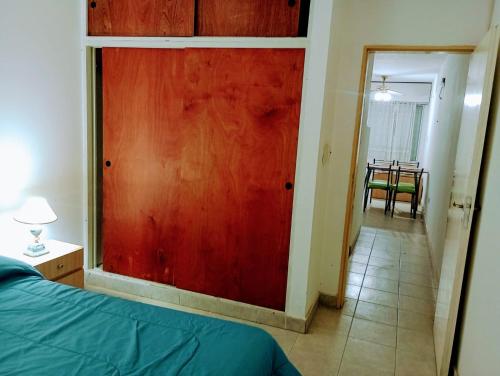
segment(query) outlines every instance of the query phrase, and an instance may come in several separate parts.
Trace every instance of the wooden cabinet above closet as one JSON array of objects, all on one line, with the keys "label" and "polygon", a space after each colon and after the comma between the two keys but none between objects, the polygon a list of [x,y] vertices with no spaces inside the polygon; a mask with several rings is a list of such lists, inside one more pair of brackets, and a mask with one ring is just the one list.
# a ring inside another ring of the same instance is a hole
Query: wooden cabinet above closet
[{"label": "wooden cabinet above closet", "polygon": [[88,0],[88,35],[95,36],[189,36],[193,36],[194,28],[195,0]]},{"label": "wooden cabinet above closet", "polygon": [[273,37],[293,37],[298,35],[299,26],[300,6],[301,0],[198,0],[196,24],[197,35],[204,36],[250,36]]},{"label": "wooden cabinet above closet", "polygon": [[138,37],[189,36],[200,36],[293,37],[306,35],[309,0],[139,0],[88,0],[88,36],[134,36]]}]

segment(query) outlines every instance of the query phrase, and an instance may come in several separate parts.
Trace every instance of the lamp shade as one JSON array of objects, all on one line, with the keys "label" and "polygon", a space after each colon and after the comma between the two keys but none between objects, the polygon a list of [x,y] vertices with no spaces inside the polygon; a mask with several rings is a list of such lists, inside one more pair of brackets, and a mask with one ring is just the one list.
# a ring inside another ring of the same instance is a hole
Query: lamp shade
[{"label": "lamp shade", "polygon": [[31,197],[27,199],[27,200],[17,213],[15,214],[14,219],[19,222],[27,224],[45,224],[53,222],[57,220],[57,217],[45,198],[41,197]]}]

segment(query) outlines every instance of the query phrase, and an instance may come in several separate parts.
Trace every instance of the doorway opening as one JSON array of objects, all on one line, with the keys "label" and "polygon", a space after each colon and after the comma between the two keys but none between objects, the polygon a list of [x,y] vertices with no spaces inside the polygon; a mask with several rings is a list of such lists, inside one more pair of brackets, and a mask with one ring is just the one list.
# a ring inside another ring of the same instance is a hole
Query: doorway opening
[{"label": "doorway opening", "polygon": [[434,346],[433,329],[438,286],[440,278],[447,219],[463,110],[472,48],[431,49],[366,47],[361,79],[356,131],[351,169],[351,176],[344,237],[344,249],[338,295],[338,301],[342,304],[347,301],[356,306],[355,317],[362,320],[374,321],[381,325],[396,326],[397,333],[406,331],[425,332],[426,353],[424,358],[434,370],[436,362]]}]

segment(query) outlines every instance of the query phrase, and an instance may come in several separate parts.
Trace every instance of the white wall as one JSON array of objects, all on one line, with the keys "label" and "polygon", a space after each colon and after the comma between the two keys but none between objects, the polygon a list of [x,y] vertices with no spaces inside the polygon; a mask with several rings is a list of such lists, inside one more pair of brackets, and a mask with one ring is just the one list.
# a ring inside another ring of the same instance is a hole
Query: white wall
[{"label": "white wall", "polygon": [[[326,104],[323,122],[322,145],[329,143],[333,151],[332,161],[320,169],[318,176],[317,199],[317,208],[322,208],[314,214],[320,218],[318,222],[321,228],[314,231],[314,236],[320,236],[320,240],[313,239],[313,244],[321,247],[322,255],[320,266],[321,280],[320,288],[323,293],[337,295],[347,194],[349,182],[349,171],[356,112],[357,96],[361,69],[363,46],[379,44],[394,45],[460,45],[477,43],[488,29],[492,10],[492,0],[473,1],[467,0],[424,0],[420,1],[406,0],[389,0],[379,1],[357,0],[335,0],[333,48],[330,52],[325,100]],[[469,18],[474,14],[474,22]]]},{"label": "white wall", "polygon": [[0,247],[15,247],[24,248],[26,240],[31,240],[26,228],[12,220],[12,214],[27,195],[40,195],[45,196],[59,217],[58,221],[46,227],[47,236],[61,240],[81,244],[83,240],[82,187],[82,136],[81,105],[80,28],[80,3],[76,1],[44,0],[18,0],[8,2],[3,0],[0,18]]},{"label": "white wall", "polygon": [[[306,288],[305,300],[300,300],[300,304],[305,303],[301,308],[303,317],[310,309],[317,299],[320,289],[320,274],[316,271],[320,270],[321,258],[321,248],[319,244],[320,238],[318,233],[321,229],[322,212],[323,208],[319,206],[320,202],[315,200],[323,178],[319,174],[324,165],[329,165],[330,145],[321,145],[320,140],[324,138],[324,117],[327,110],[325,106],[324,94],[327,87],[326,77],[328,77],[327,62],[331,57],[329,53],[333,47],[333,41],[332,37],[333,27],[334,3],[327,0],[312,0],[311,5],[311,10],[308,34],[311,41],[309,49],[312,59],[307,67],[316,78],[315,82],[307,80],[309,85],[303,95],[307,95],[306,100],[315,105],[314,112],[314,122],[301,124],[302,135],[306,134],[308,139],[314,142],[314,147],[309,147],[309,151],[316,150],[315,154],[308,151],[308,158],[314,158],[314,169],[307,169],[310,178],[302,175],[301,179],[310,179],[307,183],[314,187],[314,191],[309,196],[313,202],[311,214],[313,220],[311,228],[305,228],[297,223],[304,223],[303,218],[298,222],[298,216],[294,217],[292,233],[295,237],[309,235],[308,258],[307,262],[291,258],[290,267],[296,268],[293,263],[308,267],[298,277],[306,276],[308,284],[304,286],[301,280],[296,277],[297,285],[301,285]],[[295,315],[288,304],[290,295],[287,295],[287,314]],[[317,125],[319,131],[318,138],[311,132]],[[299,153],[301,143],[299,138]],[[294,214],[298,213],[294,207]],[[301,113],[301,118],[305,117]]]},{"label": "white wall", "polygon": [[[436,87],[433,91],[432,105],[434,112],[430,120],[426,142],[425,164],[423,165],[429,172],[427,184],[425,222],[430,245],[432,262],[436,280],[439,281],[444,247],[449,201],[452,183],[458,137],[459,136],[460,126],[469,60],[469,55],[449,54],[446,59],[438,75]],[[445,89],[441,91],[441,78],[446,78]],[[438,98],[440,93],[442,99]]]},{"label": "white wall", "polygon": [[366,88],[371,86],[370,84],[373,78],[373,69],[375,54],[369,54],[367,64],[367,69],[365,81],[365,95],[364,99],[359,140],[359,145],[357,163],[356,187],[353,205],[353,210],[351,222],[351,230],[349,236],[349,246],[351,247],[355,245],[361,229],[364,216],[364,186],[366,175],[366,165],[368,158],[369,143],[371,134],[371,128],[367,126],[367,122],[369,110],[371,95],[366,95]]}]

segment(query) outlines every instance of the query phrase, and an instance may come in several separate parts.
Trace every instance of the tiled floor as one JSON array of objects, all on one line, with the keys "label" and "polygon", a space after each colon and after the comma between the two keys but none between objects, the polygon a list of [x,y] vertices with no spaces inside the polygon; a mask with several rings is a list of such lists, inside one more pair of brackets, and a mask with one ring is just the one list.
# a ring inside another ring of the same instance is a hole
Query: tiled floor
[{"label": "tiled floor", "polygon": [[[425,236],[420,234],[418,220],[402,225],[401,218],[395,218],[391,221],[380,217],[380,213],[368,211],[369,223],[385,221],[385,229],[363,227],[350,261],[347,290],[348,297],[342,310],[319,307],[308,334],[300,334],[277,328],[234,319],[220,315],[106,290],[99,291],[129,299],[224,319],[238,321],[260,327],[273,335],[290,359],[304,376],[351,375],[357,376],[402,375],[435,376],[435,361],[432,331],[435,294],[431,278],[431,270]],[[416,227],[416,233],[386,230],[392,226],[400,230],[412,231]]]},{"label": "tiled floor", "polygon": [[[369,376],[384,375],[416,375],[420,376],[435,375],[435,363],[432,330],[435,291],[432,287],[429,259],[424,235],[413,234],[363,227],[350,262],[346,303],[341,311],[324,307],[319,307],[308,334],[300,334],[277,328],[249,322],[244,323],[262,328],[275,337],[290,359],[304,376],[343,375]],[[103,292],[143,302],[225,319],[244,322],[220,315],[164,303],[154,300],[102,290]]]},{"label": "tiled floor", "polygon": [[378,200],[374,199],[367,209],[365,213],[364,212],[363,224],[368,227],[391,230],[416,234],[425,234],[425,227],[420,215],[419,213],[416,220],[412,219],[410,215],[410,205],[407,203],[397,202],[395,209],[394,218],[389,215],[384,215],[385,200]]},{"label": "tiled floor", "polygon": [[431,266],[426,242],[425,235],[363,227],[350,260],[350,269],[348,277],[347,296],[349,304],[356,307],[352,324],[348,333],[348,342],[341,363],[339,375],[435,375],[435,362],[432,329],[436,291],[433,287]]}]

